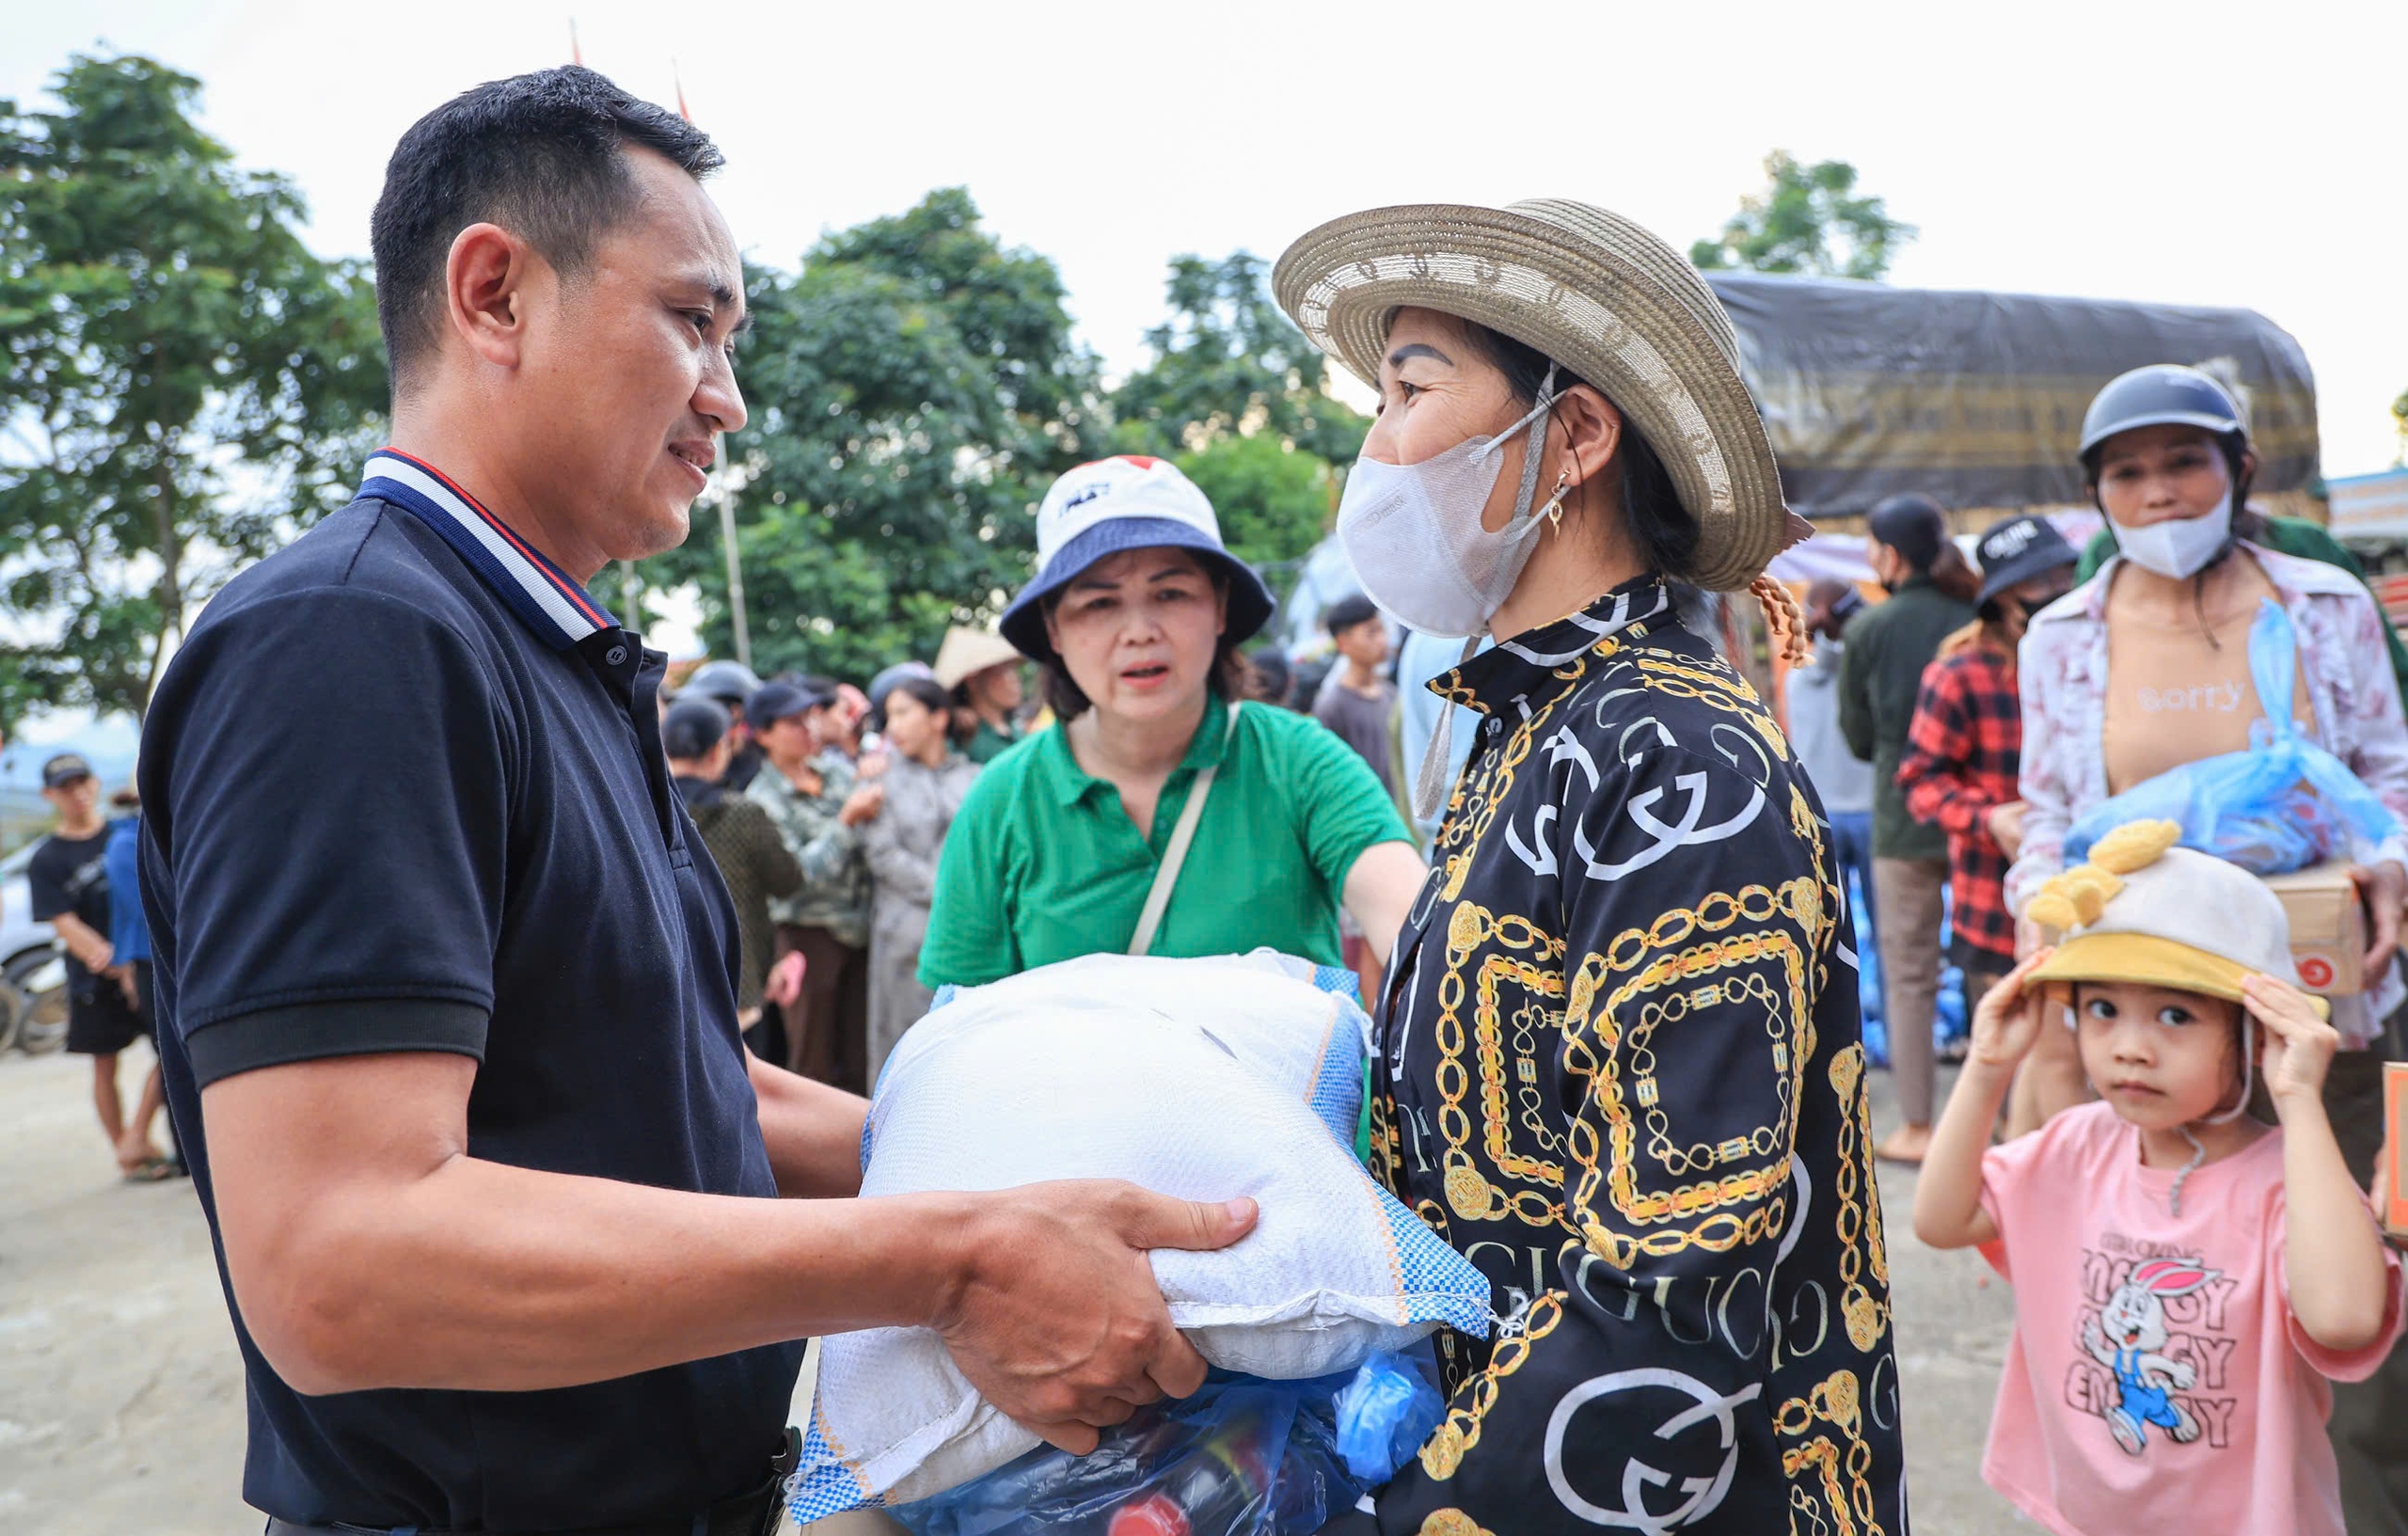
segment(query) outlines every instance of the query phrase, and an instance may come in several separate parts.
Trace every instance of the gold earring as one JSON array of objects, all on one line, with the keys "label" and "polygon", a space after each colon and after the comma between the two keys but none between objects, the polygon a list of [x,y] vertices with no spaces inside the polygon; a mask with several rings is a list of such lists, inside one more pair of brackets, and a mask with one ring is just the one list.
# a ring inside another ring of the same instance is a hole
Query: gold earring
[{"label": "gold earring", "polygon": [[1560,534],[1562,504],[1569,489],[1569,470],[1560,471],[1559,481],[1550,499],[1541,511],[1547,517],[1552,530]]}]

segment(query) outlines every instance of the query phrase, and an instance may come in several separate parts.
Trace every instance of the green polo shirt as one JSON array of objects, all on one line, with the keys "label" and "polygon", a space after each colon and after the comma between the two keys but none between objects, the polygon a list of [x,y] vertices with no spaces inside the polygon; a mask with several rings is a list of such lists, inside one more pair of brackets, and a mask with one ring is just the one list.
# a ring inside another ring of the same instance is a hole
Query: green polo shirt
[{"label": "green polo shirt", "polygon": [[1164,784],[1149,838],[1140,836],[1112,784],[1080,768],[1058,723],[1020,742],[983,769],[953,821],[944,845],[918,975],[928,986],[985,984],[1038,966],[1091,954],[1126,952],[1165,848],[1198,772],[1221,766],[1151,952],[1171,958],[1230,954],[1268,946],[1326,964],[1342,963],[1337,912],[1345,879],[1362,851],[1381,842],[1411,842],[1410,834],[1367,764],[1352,748],[1311,718],[1259,704],[1244,707],[1224,758],[1227,706],[1214,695],[1183,760]]}]

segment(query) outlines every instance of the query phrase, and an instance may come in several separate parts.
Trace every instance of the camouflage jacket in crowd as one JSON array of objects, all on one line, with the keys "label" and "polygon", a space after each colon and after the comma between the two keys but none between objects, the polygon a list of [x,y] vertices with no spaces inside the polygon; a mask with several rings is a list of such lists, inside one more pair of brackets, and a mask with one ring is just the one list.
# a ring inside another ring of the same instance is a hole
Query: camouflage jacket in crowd
[{"label": "camouflage jacket in crowd", "polygon": [[804,885],[798,895],[771,903],[770,915],[774,923],[825,927],[843,942],[861,948],[867,944],[871,892],[870,875],[860,838],[838,819],[840,811],[856,785],[852,764],[830,750],[812,760],[823,782],[819,795],[805,795],[773,765],[766,762],[745,790],[746,797],[765,809],[803,870]]}]

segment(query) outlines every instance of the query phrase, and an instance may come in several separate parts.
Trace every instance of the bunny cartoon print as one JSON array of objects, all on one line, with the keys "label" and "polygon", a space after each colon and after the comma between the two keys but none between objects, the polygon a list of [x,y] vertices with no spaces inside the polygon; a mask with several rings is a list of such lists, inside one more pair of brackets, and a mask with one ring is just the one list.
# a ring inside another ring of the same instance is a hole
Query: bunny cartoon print
[{"label": "bunny cartoon print", "polygon": [[2174,1390],[2188,1391],[2198,1383],[2194,1366],[2165,1353],[2171,1342],[2164,1298],[2192,1295],[2219,1278],[2219,1273],[2185,1259],[2157,1259],[2135,1266],[2127,1279],[2114,1290],[2100,1312],[2083,1322],[2083,1347],[2092,1358],[2114,1373],[2119,1397],[2105,1417],[2118,1446],[2135,1457],[2147,1452],[2148,1425],[2162,1426],[2173,1442],[2186,1445],[2200,1438],[2203,1425],[2190,1408],[2171,1396]]}]

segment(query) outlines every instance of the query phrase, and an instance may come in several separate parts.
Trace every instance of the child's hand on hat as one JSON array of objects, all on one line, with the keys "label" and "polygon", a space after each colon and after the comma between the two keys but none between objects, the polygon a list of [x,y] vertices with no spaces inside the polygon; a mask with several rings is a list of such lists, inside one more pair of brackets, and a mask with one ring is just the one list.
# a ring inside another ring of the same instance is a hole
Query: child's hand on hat
[{"label": "child's hand on hat", "polygon": [[2379,975],[2391,961],[2400,944],[2403,900],[2408,902],[2408,870],[2396,861],[2387,861],[2372,866],[2353,866],[2350,872],[2370,919],[2369,946],[2361,963],[2367,975]]},{"label": "child's hand on hat", "polygon": [[2253,974],[2242,981],[2245,1009],[2265,1027],[2261,1071],[2269,1095],[2278,1107],[2288,1101],[2321,1101],[2321,1090],[2332,1057],[2341,1042],[2337,1030],[2320,1015],[2308,994],[2271,974]]},{"label": "child's hand on hat", "polygon": [[2031,983],[2030,974],[2053,954],[2053,947],[2042,946],[2032,953],[1988,990],[1975,1010],[1971,1031],[1969,1062],[1987,1067],[2012,1069],[2031,1051],[2044,1026],[2051,1005],[2044,987]]}]

